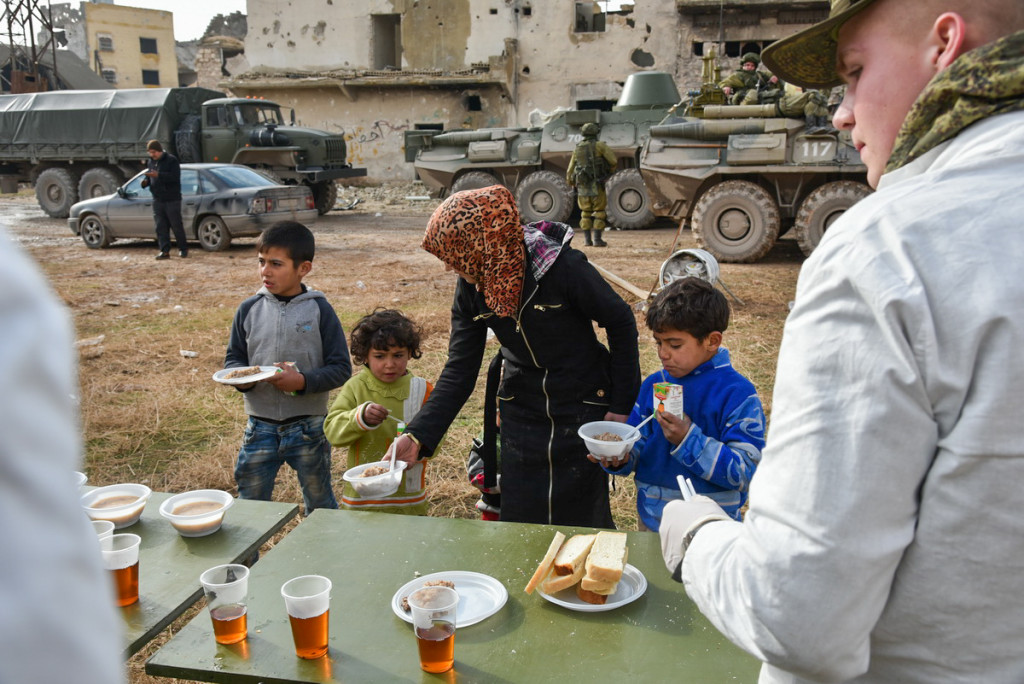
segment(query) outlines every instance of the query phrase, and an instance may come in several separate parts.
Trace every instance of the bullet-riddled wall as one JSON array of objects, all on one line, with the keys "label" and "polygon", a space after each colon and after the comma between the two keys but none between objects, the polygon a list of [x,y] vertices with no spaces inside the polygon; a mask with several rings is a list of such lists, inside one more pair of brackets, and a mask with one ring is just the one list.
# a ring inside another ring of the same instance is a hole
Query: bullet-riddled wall
[{"label": "bullet-riddled wall", "polygon": [[[373,178],[413,178],[402,147],[404,131],[417,128],[470,128],[529,125],[531,111],[582,106],[611,106],[629,74],[643,69],[671,72],[681,91],[698,84],[703,46],[723,34],[723,13],[702,0],[646,0],[633,6],[572,0],[306,0],[249,0],[245,53],[252,70],[221,85],[239,94],[262,96],[295,109],[298,123],[328,130],[345,130],[352,164],[366,167]],[[733,40],[769,42],[800,27],[777,24],[778,3],[751,0],[728,4],[761,6],[752,22],[744,15],[727,27]]]}]

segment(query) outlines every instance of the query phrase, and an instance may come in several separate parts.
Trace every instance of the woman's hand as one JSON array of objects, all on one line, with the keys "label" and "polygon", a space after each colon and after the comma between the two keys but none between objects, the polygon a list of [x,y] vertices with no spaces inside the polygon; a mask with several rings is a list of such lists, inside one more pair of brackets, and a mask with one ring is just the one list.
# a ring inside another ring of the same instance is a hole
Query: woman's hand
[{"label": "woman's hand", "polygon": [[[403,434],[394,441],[392,447],[395,450],[396,460],[404,461],[410,466],[416,464],[419,457],[420,445],[407,434]],[[385,460],[390,460],[390,454],[387,454]]]}]

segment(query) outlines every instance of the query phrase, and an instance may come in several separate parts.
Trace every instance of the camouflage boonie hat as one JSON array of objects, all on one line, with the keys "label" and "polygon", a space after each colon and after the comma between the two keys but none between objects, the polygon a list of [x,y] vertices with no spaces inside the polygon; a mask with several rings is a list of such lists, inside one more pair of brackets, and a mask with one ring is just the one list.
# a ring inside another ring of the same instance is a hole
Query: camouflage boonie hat
[{"label": "camouflage boonie hat", "polygon": [[794,35],[776,42],[764,49],[762,53],[762,61],[773,73],[788,82],[804,88],[826,89],[843,83],[836,70],[837,35],[842,26],[851,18],[872,4],[873,0],[831,0],[831,9],[828,19]]}]

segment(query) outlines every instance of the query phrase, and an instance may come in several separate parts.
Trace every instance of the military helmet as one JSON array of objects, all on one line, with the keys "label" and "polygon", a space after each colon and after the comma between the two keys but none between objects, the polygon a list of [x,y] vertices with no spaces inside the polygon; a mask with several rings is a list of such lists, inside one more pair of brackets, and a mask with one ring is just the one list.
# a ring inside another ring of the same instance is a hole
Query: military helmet
[{"label": "military helmet", "polygon": [[600,130],[598,125],[595,123],[589,122],[582,125],[581,130],[582,135],[587,136],[597,136]]},{"label": "military helmet", "polygon": [[741,64],[751,62],[756,65],[760,65],[760,56],[756,53],[750,52],[742,55],[741,60]]}]

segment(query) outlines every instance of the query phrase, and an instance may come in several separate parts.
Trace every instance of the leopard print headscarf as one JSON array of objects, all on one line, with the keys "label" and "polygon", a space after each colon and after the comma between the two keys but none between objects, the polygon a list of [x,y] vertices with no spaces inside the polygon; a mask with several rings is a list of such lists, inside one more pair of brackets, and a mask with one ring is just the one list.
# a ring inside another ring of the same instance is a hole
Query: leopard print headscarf
[{"label": "leopard print headscarf", "polygon": [[514,317],[518,311],[525,271],[523,248],[524,235],[519,213],[512,195],[504,186],[496,185],[485,188],[454,193],[439,205],[429,220],[421,246],[447,265],[475,278],[489,308],[499,316]]}]

